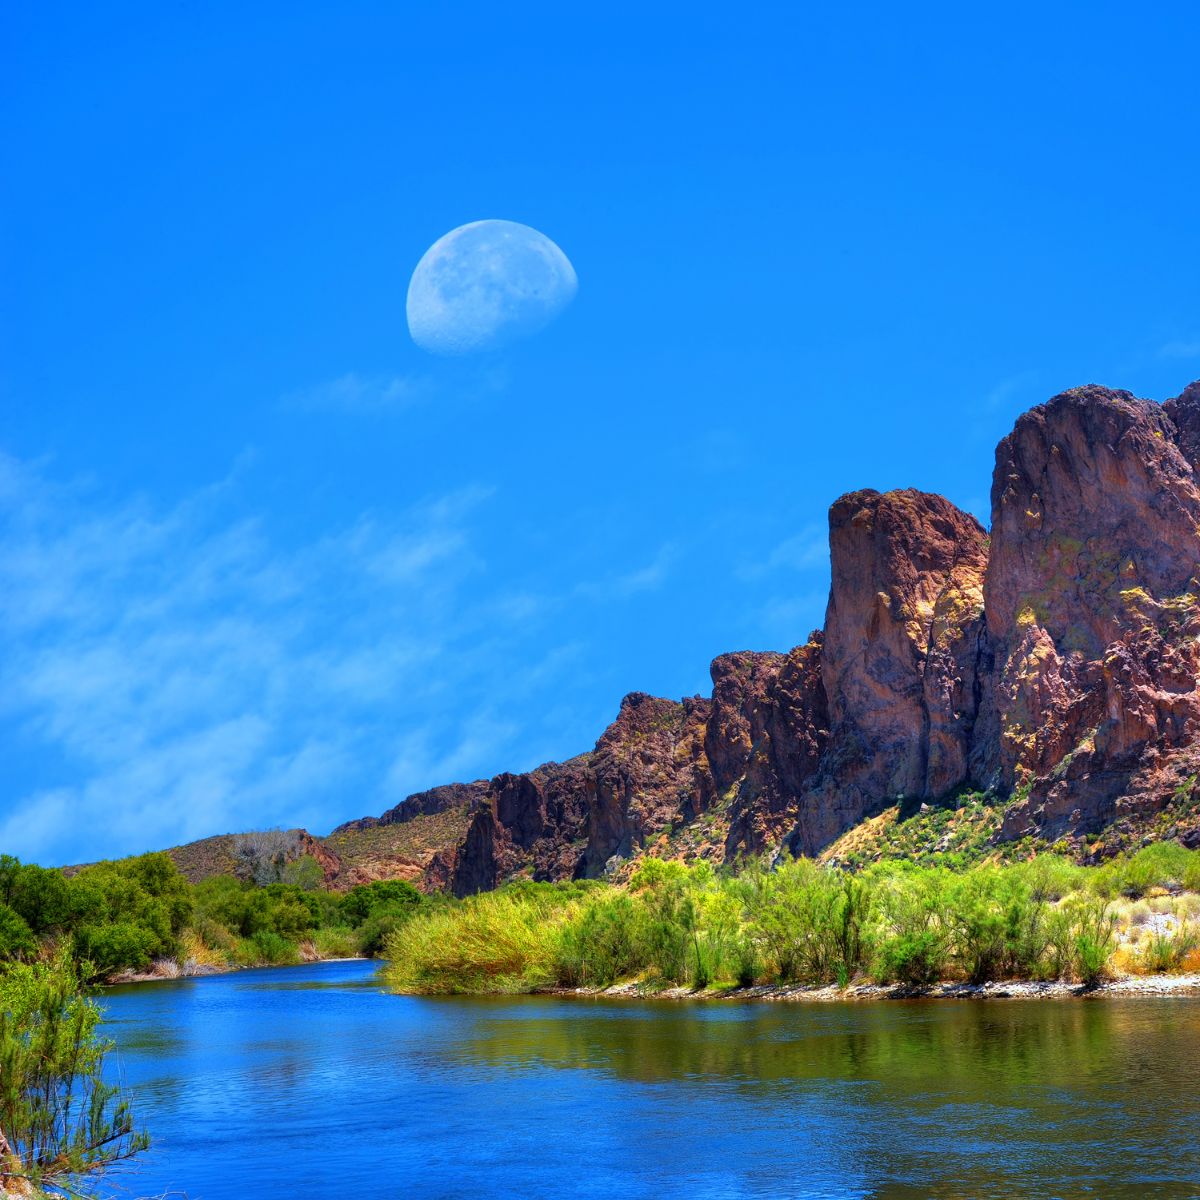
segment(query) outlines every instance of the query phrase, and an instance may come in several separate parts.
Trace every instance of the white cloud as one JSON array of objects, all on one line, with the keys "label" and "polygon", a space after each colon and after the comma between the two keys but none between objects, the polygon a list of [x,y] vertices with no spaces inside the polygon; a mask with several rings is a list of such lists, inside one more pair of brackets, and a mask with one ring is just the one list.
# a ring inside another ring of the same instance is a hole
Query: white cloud
[{"label": "white cloud", "polygon": [[426,376],[383,375],[363,376],[353,371],[336,378],[286,396],[283,401],[283,407],[300,411],[328,411],[370,414],[395,412],[423,402],[433,394],[432,381]]},{"label": "white cloud", "polygon": [[678,548],[672,543],[666,543],[659,548],[651,562],[630,570],[613,573],[600,580],[581,583],[576,587],[577,594],[594,600],[617,599],[626,599],[632,596],[658,590],[666,581],[679,553]]},{"label": "white cloud", "polygon": [[[307,823],[318,832],[348,817],[381,810],[405,792],[510,763],[520,726],[493,712],[516,653],[515,638],[538,636],[533,599],[516,601],[524,621],[498,626],[495,615],[515,598],[493,602],[479,584],[486,567],[471,527],[488,504],[488,490],[468,487],[387,517],[373,516],[294,548],[275,544],[263,522],[228,512],[238,490],[219,485],[161,512],[143,500],[106,505],[91,488],[55,482],[42,467],[0,456],[0,752],[26,765],[25,777],[9,772],[8,794],[0,808],[0,850],[46,861],[77,861],[144,850],[235,829]],[[547,662],[547,686],[571,664]]]},{"label": "white cloud", "polygon": [[762,607],[757,610],[758,623],[773,644],[789,646],[801,643],[809,631],[821,628],[824,623],[828,592],[812,590],[796,595],[770,597]]},{"label": "white cloud", "polygon": [[1171,341],[1163,345],[1158,352],[1158,357],[1166,359],[1191,359],[1200,358],[1200,337],[1181,339]]},{"label": "white cloud", "polygon": [[1024,406],[1032,389],[1036,386],[1039,378],[1039,372],[1028,370],[1013,375],[999,382],[988,391],[982,399],[982,409],[989,411],[1006,410],[1012,407],[1015,400]]},{"label": "white cloud", "polygon": [[829,551],[828,532],[824,525],[811,523],[806,525],[797,533],[778,543],[765,557],[741,563],[737,569],[738,576],[745,581],[758,580],[777,573],[806,572],[818,569],[829,571]]}]

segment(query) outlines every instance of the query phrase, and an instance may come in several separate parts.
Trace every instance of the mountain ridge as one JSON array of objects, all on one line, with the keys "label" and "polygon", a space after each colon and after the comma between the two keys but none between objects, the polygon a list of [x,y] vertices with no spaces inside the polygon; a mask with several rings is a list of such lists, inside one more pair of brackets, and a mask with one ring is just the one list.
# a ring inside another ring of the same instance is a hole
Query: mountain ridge
[{"label": "mountain ridge", "polygon": [[985,795],[996,810],[988,845],[999,849],[1024,839],[1057,844],[1082,858],[1099,857],[1135,840],[1167,835],[1200,842],[1196,784],[1200,774],[1200,393],[1199,381],[1163,404],[1095,385],[1071,389],[1022,414],[996,450],[990,531],[943,497],[914,489],[849,491],[830,507],[831,587],[824,627],[788,652],[740,650],[712,661],[713,695],[670,700],[632,691],[591,751],[563,762],[416,793],[382,815],[344,823],[324,839],[326,880],[337,887],[392,876],[465,896],[522,876],[548,880],[620,874],[641,853],[726,862],[769,850],[829,856],[849,833],[890,807],[945,805],[959,794]]}]

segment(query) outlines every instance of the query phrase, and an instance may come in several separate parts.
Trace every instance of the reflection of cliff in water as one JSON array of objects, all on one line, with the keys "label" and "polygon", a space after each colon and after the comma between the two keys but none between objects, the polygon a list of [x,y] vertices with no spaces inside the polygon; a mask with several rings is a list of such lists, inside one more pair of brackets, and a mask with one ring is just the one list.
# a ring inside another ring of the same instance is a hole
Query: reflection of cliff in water
[{"label": "reflection of cliff in water", "polygon": [[[1200,1161],[1179,1128],[1163,1128],[1160,1087],[1200,1119],[1200,1102],[1191,1088],[1183,1098],[1180,1074],[1200,1043],[1200,1005],[1192,1003],[1041,1001],[896,1002],[787,1006],[587,1001],[480,1001],[452,1002],[472,1013],[471,1032],[454,1053],[465,1067],[483,1063],[502,1071],[594,1071],[654,1088],[684,1089],[671,1107],[702,1106],[720,1095],[733,1103],[739,1124],[778,1128],[782,1156],[805,1125],[804,1140],[815,1137],[843,1177],[890,1178],[888,1186],[845,1193],[880,1197],[1028,1195],[1029,1161],[1054,1157],[1067,1177],[1091,1178],[1104,1196],[1146,1195],[1118,1184],[1109,1156],[1123,1156],[1127,1169],[1164,1170],[1166,1179],[1200,1178]],[[1163,1160],[1137,1147],[1160,1138]],[[1098,1153],[1095,1141],[1111,1135],[1106,1153]],[[951,1182],[970,1176],[972,1190]]]}]

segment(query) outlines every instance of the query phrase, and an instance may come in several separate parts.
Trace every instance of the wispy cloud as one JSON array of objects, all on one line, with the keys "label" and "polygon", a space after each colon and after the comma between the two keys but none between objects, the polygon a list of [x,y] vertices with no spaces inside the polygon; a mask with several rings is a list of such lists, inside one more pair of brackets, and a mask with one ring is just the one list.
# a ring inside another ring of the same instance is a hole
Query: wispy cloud
[{"label": "wispy cloud", "polygon": [[770,597],[757,611],[757,617],[761,627],[774,644],[785,646],[796,644],[810,631],[823,626],[828,595],[827,590],[813,589],[800,594]]},{"label": "wispy cloud", "polygon": [[1038,371],[1026,370],[1003,379],[990,388],[981,398],[981,409],[990,412],[994,412],[1012,407],[1016,402],[1024,406],[1028,401],[1031,391],[1037,386],[1040,376]]},{"label": "wispy cloud", "polygon": [[808,572],[818,570],[829,570],[829,545],[827,528],[822,524],[808,523],[798,532],[781,541],[765,556],[753,560],[743,561],[737,568],[738,575],[742,580],[753,581],[782,572]]},{"label": "wispy cloud", "polygon": [[432,380],[426,375],[388,375],[366,376],[350,372],[339,377],[290,394],[283,399],[284,407],[300,411],[327,411],[368,414],[391,413],[425,402],[434,392]]},{"label": "wispy cloud", "polygon": [[1158,358],[1175,360],[1200,358],[1200,337],[1171,340],[1158,349]]},{"label": "wispy cloud", "polygon": [[[509,764],[519,751],[519,725],[494,714],[513,661],[528,658],[517,639],[538,637],[536,597],[491,597],[479,584],[488,569],[474,528],[491,501],[488,488],[465,488],[386,516],[366,517],[300,546],[281,546],[263,521],[238,514],[237,488],[219,484],[165,510],[140,500],[106,506],[88,486],[55,481],[43,467],[0,455],[0,746],[10,767],[0,818],[0,849],[51,862],[126,853],[232,829],[304,823],[318,829],[396,801],[406,791]],[[567,656],[542,664],[546,688],[571,665]],[[497,620],[515,604],[520,622]]]},{"label": "wispy cloud", "polygon": [[436,372],[390,373],[365,374],[352,371],[291,392],[281,398],[280,407],[286,411],[300,413],[332,413],[365,416],[385,416],[408,411],[423,405],[451,400],[460,404],[481,401],[502,393],[509,385],[508,368],[502,364],[485,364],[441,364]]},{"label": "wispy cloud", "polygon": [[578,595],[599,600],[618,598],[622,599],[657,590],[665,583],[679,554],[678,548],[672,543],[666,543],[660,547],[651,561],[635,568],[610,574],[601,579],[581,583],[575,588]]}]

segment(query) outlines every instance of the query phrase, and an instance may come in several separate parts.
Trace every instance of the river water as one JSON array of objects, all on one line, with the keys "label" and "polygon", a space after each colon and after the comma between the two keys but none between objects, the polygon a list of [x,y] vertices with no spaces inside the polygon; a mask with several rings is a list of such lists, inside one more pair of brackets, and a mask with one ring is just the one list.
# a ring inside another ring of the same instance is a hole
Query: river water
[{"label": "river water", "polygon": [[111,989],[102,999],[123,1074],[155,1146],[136,1171],[116,1178],[126,1195],[185,1194],[193,1200],[228,1198],[332,1200],[583,1197],[709,1200],[742,1197],[883,1198],[1200,1196],[1200,1000],[1192,998],[800,1004],[643,1002],[544,998],[408,998],[385,994],[370,963],[350,961]]}]

